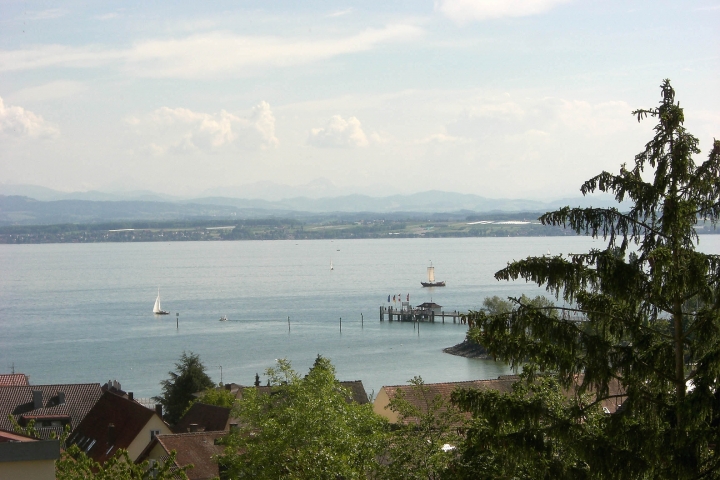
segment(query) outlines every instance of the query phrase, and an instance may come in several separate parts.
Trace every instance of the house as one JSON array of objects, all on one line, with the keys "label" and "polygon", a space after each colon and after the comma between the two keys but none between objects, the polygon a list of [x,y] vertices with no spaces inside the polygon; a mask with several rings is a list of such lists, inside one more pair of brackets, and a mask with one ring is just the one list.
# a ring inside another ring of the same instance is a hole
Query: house
[{"label": "house", "polygon": [[[421,411],[426,411],[427,400],[433,400],[438,394],[449,404],[452,392],[456,389],[494,390],[503,393],[510,393],[514,383],[518,381],[519,377],[515,375],[506,375],[493,379],[457,382],[433,383],[423,385],[427,388],[427,395],[424,399],[412,385],[386,386],[381,388],[373,404],[373,409],[375,413],[386,418],[392,423],[397,423],[399,418],[398,414],[389,408],[390,401],[396,397],[401,390],[407,400]],[[618,381],[614,381],[609,386],[609,395],[614,398],[605,399],[601,403],[604,412],[609,414],[618,411],[624,400],[622,388]],[[562,392],[568,398],[574,394],[572,389]],[[579,385],[582,381],[582,375],[577,375],[575,384]]]},{"label": "house", "polygon": [[437,304],[433,302],[424,302],[424,303],[417,306],[416,308],[422,310],[428,311],[428,316],[431,312],[434,315],[439,315],[441,312],[442,306]]},{"label": "house", "polygon": [[0,429],[0,479],[7,480],[55,480],[55,462],[60,456],[60,447],[59,440],[42,440]]},{"label": "house", "polygon": [[430,401],[439,395],[449,403],[451,394],[455,389],[464,388],[486,390],[496,390],[502,393],[511,392],[513,384],[520,378],[512,374],[495,379],[438,383],[430,383],[424,384],[427,390],[427,397],[423,398],[412,385],[383,386],[378,393],[373,404],[373,409],[375,413],[386,418],[392,423],[397,423],[400,416],[389,408],[390,401],[396,397],[398,392],[402,392],[407,400],[421,411],[426,411],[427,407],[426,398]]},{"label": "house", "polygon": [[190,480],[203,480],[217,478],[219,474],[218,464],[213,460],[213,456],[223,453],[224,446],[216,444],[219,439],[228,433],[224,431],[209,431],[205,432],[195,432],[172,434],[158,434],[138,458],[137,463],[147,460],[154,461],[166,461],[172,451],[176,451],[175,465],[180,467],[192,464],[194,467],[185,472]]},{"label": "house", "polygon": [[95,461],[102,464],[116,453],[120,449],[126,449],[131,460],[135,461],[149,443],[159,434],[171,433],[170,428],[162,420],[162,408],[158,404],[155,410],[150,410],[135,401],[109,391],[105,391],[80,424],[73,431],[67,440],[69,445],[75,444]]},{"label": "house", "polygon": [[237,420],[231,419],[231,408],[204,404],[200,402],[195,402],[188,410],[173,428],[174,433],[182,433],[204,431],[227,431],[232,423],[237,423]]},{"label": "house", "polygon": [[76,428],[99,399],[102,393],[99,383],[82,384],[33,385],[9,386],[0,387],[0,429],[13,430],[12,422],[8,419],[8,415],[12,415],[17,423],[26,427],[30,421],[34,420],[39,439],[50,439],[52,432],[58,435],[62,433],[67,424],[71,430]]},{"label": "house", "polygon": [[24,374],[0,374],[0,387],[11,386],[28,386],[29,382],[28,377]]},{"label": "house", "polygon": [[[339,384],[349,391],[348,402],[352,401],[359,404],[365,404],[370,403],[367,393],[361,380],[356,380],[354,381],[340,381]],[[259,393],[263,394],[267,394],[271,393],[273,387],[267,386],[244,386],[234,383],[229,384],[225,384],[224,388],[228,390],[239,400],[241,400],[243,396],[243,392],[247,389],[253,389],[257,388]]]}]

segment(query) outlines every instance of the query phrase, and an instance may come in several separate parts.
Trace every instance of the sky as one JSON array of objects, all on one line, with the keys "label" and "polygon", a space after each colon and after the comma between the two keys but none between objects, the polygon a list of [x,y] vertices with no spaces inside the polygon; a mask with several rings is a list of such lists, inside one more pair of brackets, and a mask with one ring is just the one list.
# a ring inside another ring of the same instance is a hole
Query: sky
[{"label": "sky", "polygon": [[580,183],[603,170],[617,172],[622,163],[630,162],[652,136],[653,120],[638,123],[631,111],[658,105],[661,80],[669,77],[685,110],[686,128],[700,139],[700,161],[705,159],[714,137],[720,137],[720,0],[646,1],[585,0],[239,1],[4,1],[0,2],[0,183],[38,185],[64,191],[111,191],[148,190],[166,194],[195,195],[216,189],[266,182],[292,186],[331,184],[344,192],[387,195],[436,189],[499,198],[553,199],[578,195]]}]

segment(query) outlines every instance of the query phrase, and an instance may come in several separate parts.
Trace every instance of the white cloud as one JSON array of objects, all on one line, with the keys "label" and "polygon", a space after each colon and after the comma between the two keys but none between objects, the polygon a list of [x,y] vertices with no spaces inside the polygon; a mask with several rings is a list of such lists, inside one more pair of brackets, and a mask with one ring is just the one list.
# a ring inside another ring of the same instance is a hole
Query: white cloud
[{"label": "white cloud", "polygon": [[368,139],[362,128],[360,121],[354,117],[350,117],[346,120],[339,115],[334,115],[324,128],[313,128],[310,132],[308,139],[308,144],[318,147],[337,147],[341,148],[358,147],[364,147],[368,145]]},{"label": "white cloud", "polygon": [[95,18],[102,21],[113,20],[111,19],[119,18],[120,14],[117,12],[110,12],[105,14],[97,15]]},{"label": "white cloud", "polygon": [[12,135],[19,137],[30,137],[34,138],[53,137],[57,136],[59,133],[58,129],[44,120],[41,116],[18,106],[5,106],[3,99],[0,97],[0,134]]},{"label": "white cloud", "polygon": [[82,92],[86,89],[86,85],[82,82],[63,80],[59,80],[48,83],[31,87],[24,88],[12,93],[11,97],[13,101],[20,102],[36,102],[70,97],[78,94]]},{"label": "white cloud", "polygon": [[349,8],[341,10],[335,11],[326,15],[326,17],[330,17],[330,18],[343,16],[351,13],[355,10],[352,8]]},{"label": "white cloud", "polygon": [[593,137],[615,134],[627,127],[632,109],[626,102],[618,101],[599,102],[594,104],[586,101],[570,100],[555,97],[533,98],[516,100],[506,97],[475,99],[449,128],[454,135],[468,138],[509,135],[517,135],[529,131],[557,132],[561,131]]},{"label": "white cloud", "polygon": [[250,123],[253,127],[260,135],[263,140],[263,147],[277,146],[279,142],[275,135],[275,118],[268,103],[263,101],[253,108],[250,118]]},{"label": "white cloud", "polygon": [[40,20],[58,18],[64,16],[69,12],[66,9],[56,8],[39,11],[28,11],[23,15],[25,19],[30,20]]},{"label": "white cloud", "polygon": [[464,143],[470,140],[461,137],[449,135],[445,133],[436,133],[424,138],[416,143],[425,144],[435,143],[437,144],[460,143]]},{"label": "white cloud", "polygon": [[314,40],[268,36],[243,36],[230,33],[217,32],[193,35],[185,38],[151,40],[139,42],[126,49],[110,49],[99,46],[72,47],[61,45],[42,45],[20,50],[0,50],[0,71],[24,70],[51,67],[91,68],[114,63],[128,70],[135,75],[149,77],[202,78],[219,74],[246,76],[254,70],[269,67],[285,67],[311,63],[341,55],[367,51],[386,43],[411,41],[422,35],[423,31],[416,25],[389,25],[382,29],[368,29],[355,35]]},{"label": "white cloud", "polygon": [[274,147],[279,143],[275,135],[275,119],[267,102],[262,102],[252,109],[248,118],[243,118],[223,110],[215,114],[197,112],[184,108],[161,107],[143,118],[132,117],[126,121],[140,132],[151,132],[157,141],[148,145],[145,149],[154,155],[160,155],[169,151],[177,153],[200,150],[210,152],[232,145],[248,148],[263,148]]},{"label": "white cloud", "polygon": [[559,5],[569,2],[573,0],[435,0],[435,9],[459,24],[464,24],[469,22],[506,17],[514,17],[534,15],[543,13]]}]

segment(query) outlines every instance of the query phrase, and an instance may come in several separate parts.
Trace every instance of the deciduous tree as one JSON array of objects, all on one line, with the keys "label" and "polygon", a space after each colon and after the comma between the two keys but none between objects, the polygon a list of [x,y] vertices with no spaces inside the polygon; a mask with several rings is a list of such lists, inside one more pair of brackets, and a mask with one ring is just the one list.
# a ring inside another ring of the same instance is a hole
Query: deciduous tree
[{"label": "deciduous tree", "polygon": [[256,389],[246,388],[234,411],[234,416],[241,420],[243,427],[225,438],[226,452],[217,459],[229,478],[334,480],[339,479],[364,479],[376,468],[378,455],[384,451],[385,421],[373,412],[370,404],[362,405],[352,402],[350,393],[337,382],[334,368],[328,359],[319,357],[305,378],[297,374],[287,360],[279,360],[277,366],[267,371],[272,389],[269,394],[261,393]]},{"label": "deciduous tree", "polygon": [[223,388],[209,388],[198,397],[193,400],[184,411],[183,416],[191,408],[193,404],[198,402],[203,404],[231,408],[233,407],[235,400],[235,395],[231,392]]}]

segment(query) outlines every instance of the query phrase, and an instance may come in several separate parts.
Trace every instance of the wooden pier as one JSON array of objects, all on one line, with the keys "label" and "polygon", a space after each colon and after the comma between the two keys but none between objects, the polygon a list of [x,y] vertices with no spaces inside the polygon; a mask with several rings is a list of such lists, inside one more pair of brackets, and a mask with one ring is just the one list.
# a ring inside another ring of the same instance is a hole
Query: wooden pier
[{"label": "wooden pier", "polygon": [[384,322],[387,316],[387,321],[414,322],[428,322],[433,323],[439,320],[444,324],[446,318],[451,319],[453,323],[462,323],[462,316],[467,314],[458,311],[446,312],[442,310],[425,308],[414,308],[404,304],[402,308],[398,308],[390,306],[386,307],[380,306],[380,321]]}]

